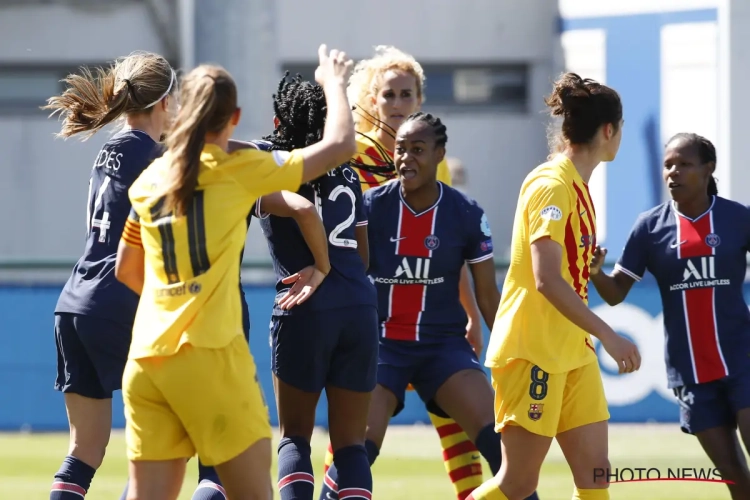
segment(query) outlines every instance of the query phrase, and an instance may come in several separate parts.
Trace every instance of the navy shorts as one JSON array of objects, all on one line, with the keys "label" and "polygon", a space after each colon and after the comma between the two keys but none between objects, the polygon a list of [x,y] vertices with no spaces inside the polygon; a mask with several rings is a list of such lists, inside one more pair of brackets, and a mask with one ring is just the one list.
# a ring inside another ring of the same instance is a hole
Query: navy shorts
[{"label": "navy shorts", "polygon": [[359,392],[370,392],[375,388],[378,354],[378,320],[376,307],[371,306],[350,307],[283,316],[272,316],[270,325],[271,365],[273,373],[282,381],[300,390],[308,392],[319,392],[328,386]]},{"label": "navy shorts", "polygon": [[736,427],[736,415],[741,409],[750,408],[750,368],[742,372],[728,376],[712,382],[682,386],[674,389],[674,393],[680,407],[680,421],[682,431],[689,434],[695,434],[716,427]]},{"label": "navy shorts", "polygon": [[55,389],[64,393],[72,393],[95,399],[111,399],[114,391],[121,389],[124,369],[128,356],[132,333],[132,326],[98,318],[74,314],[58,313],[55,317],[55,334],[57,350],[57,375],[55,383]]},{"label": "navy shorts", "polygon": [[401,412],[404,407],[405,393],[407,386],[411,383],[429,411],[439,416],[448,417],[434,402],[435,395],[440,387],[454,374],[467,369],[483,371],[476,354],[464,336],[451,336],[432,343],[407,341],[381,340],[379,349],[378,374],[378,384],[389,390],[396,396],[398,403],[394,416]]}]

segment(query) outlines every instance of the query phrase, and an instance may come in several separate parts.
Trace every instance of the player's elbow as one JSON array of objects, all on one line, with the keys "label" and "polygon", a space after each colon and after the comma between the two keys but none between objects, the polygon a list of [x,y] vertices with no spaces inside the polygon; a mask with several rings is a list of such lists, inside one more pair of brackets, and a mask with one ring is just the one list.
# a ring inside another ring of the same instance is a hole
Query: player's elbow
[{"label": "player's elbow", "polygon": [[553,295],[558,288],[559,283],[562,278],[561,275],[550,272],[540,272],[535,275],[535,289],[544,296],[548,298]]},{"label": "player's elbow", "polygon": [[317,211],[315,207],[312,203],[306,203],[294,207],[292,211],[292,217],[300,226],[309,224],[319,218]]}]

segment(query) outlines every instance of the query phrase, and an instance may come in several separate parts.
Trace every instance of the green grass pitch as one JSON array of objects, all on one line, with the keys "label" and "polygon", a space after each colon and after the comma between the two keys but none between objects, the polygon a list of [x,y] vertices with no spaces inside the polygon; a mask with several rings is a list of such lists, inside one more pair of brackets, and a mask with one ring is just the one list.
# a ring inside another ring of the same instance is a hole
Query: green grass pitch
[{"label": "green grass pitch", "polygon": [[[381,455],[373,468],[375,498],[394,500],[405,499],[451,500],[455,498],[440,457],[440,449],[436,432],[430,426],[394,427],[389,430]],[[48,498],[50,482],[67,450],[67,434],[10,434],[0,434],[0,498],[43,500]],[[611,425],[609,449],[612,467],[654,467],[664,471],[669,467],[710,468],[711,464],[704,455],[695,438],[682,434],[676,424],[645,425]],[[721,500],[730,498],[726,487],[722,483],[663,482],[611,484],[610,495],[613,500]],[[124,453],[124,435],[115,431],[103,464],[93,482],[86,500],[117,500],[126,481],[127,463]],[[542,470],[539,493],[542,500],[569,500],[572,495],[572,478],[558,445],[554,443]],[[316,496],[320,487],[326,435],[317,431],[313,439],[313,460],[316,476]],[[196,482],[197,465],[190,461],[180,500],[189,500]],[[490,475],[485,465],[485,478]]]}]

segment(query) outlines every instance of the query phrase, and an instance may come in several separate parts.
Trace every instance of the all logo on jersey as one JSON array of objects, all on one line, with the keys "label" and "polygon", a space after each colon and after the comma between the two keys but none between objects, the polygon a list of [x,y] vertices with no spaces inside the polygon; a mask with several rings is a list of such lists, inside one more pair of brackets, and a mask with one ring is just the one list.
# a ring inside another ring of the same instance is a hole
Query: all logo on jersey
[{"label": "all logo on jersey", "polygon": [[393,278],[378,277],[374,278],[374,283],[385,284],[415,284],[430,285],[443,283],[444,277],[430,278],[430,267],[431,259],[427,258],[404,257],[395,272]]},{"label": "all logo on jersey", "polygon": [[717,234],[711,233],[706,236],[705,241],[706,245],[710,247],[715,248],[719,246],[721,242],[720,238]]},{"label": "all logo on jersey", "polygon": [[685,259],[685,267],[683,271],[682,282],[670,286],[670,291],[683,290],[693,288],[711,287],[731,284],[729,279],[717,279],[716,274],[715,256],[705,256],[697,258]]},{"label": "all logo on jersey", "polygon": [[556,221],[561,220],[562,216],[562,212],[557,206],[551,205],[546,207],[541,211],[540,216],[543,219],[551,220]]},{"label": "all logo on jersey", "polygon": [[529,418],[534,421],[538,421],[542,417],[543,409],[544,404],[530,404],[530,407],[528,413]]},{"label": "all logo on jersey", "polygon": [[438,248],[440,244],[440,241],[438,237],[434,235],[430,235],[425,238],[424,243],[424,244],[427,249],[432,251]]}]

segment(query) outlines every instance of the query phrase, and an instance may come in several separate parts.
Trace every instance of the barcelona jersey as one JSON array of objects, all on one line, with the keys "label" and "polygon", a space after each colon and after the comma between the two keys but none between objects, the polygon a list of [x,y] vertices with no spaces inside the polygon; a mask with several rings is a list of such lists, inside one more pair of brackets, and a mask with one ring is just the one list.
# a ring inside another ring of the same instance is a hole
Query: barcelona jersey
[{"label": "barcelona jersey", "polygon": [[596,242],[596,214],[587,186],[571,161],[563,155],[559,155],[550,161],[537,167],[527,176],[522,185],[515,215],[511,246],[510,264],[502,291],[502,296],[488,346],[486,364],[489,368],[502,368],[515,359],[527,360],[549,373],[566,372],[597,360],[589,334],[565,317],[536,288],[536,282],[532,268],[531,245],[541,238],[549,238],[560,245],[562,251],[561,274],[583,303],[588,304],[589,268]]}]

